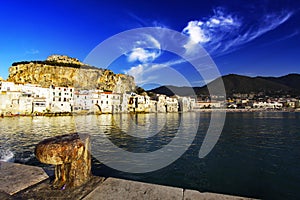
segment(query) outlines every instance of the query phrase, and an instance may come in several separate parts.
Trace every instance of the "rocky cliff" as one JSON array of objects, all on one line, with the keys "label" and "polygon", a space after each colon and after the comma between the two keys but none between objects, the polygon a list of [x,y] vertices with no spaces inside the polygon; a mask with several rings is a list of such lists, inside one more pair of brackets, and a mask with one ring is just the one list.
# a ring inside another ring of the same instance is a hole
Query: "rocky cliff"
[{"label": "rocky cliff", "polygon": [[30,83],[31,84],[38,84],[44,87],[50,87],[50,85],[59,86],[73,86],[79,89],[95,89],[95,88],[121,93],[128,91],[133,91],[135,88],[134,77],[122,74],[114,74],[111,70],[103,69],[98,68],[87,65],[81,62],[77,59],[68,57],[68,56],[53,55],[48,57],[46,61],[26,61],[14,63],[12,65],[9,69],[9,74],[8,81],[14,82],[20,84]]}]

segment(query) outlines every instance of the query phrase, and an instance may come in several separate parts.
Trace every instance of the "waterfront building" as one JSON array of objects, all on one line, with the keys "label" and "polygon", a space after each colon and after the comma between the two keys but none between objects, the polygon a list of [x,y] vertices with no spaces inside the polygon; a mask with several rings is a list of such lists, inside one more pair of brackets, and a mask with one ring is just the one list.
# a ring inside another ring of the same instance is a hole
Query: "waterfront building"
[{"label": "waterfront building", "polygon": [[153,113],[157,112],[157,101],[155,100],[150,99],[149,113],[150,112],[152,113],[155,112]]},{"label": "waterfront building", "polygon": [[19,91],[4,91],[6,92],[1,92],[0,98],[1,102],[1,114],[8,115],[20,114],[20,104],[19,106],[20,100],[19,102],[20,96],[23,94]]},{"label": "waterfront building", "polygon": [[21,91],[25,97],[27,96],[28,98],[31,97],[33,98],[31,104],[32,102],[32,113],[40,113],[49,112],[51,107],[50,96],[50,92],[49,88],[43,88],[38,85],[28,84],[24,84],[26,85],[19,85],[19,87]]},{"label": "waterfront building", "polygon": [[193,109],[193,110],[200,109],[215,108],[221,108],[221,102],[216,102],[208,101],[210,102],[202,101],[198,101],[194,104]]},{"label": "waterfront building", "polygon": [[125,113],[129,112],[129,102],[131,95],[130,93],[122,93],[124,94],[120,94],[120,111],[121,113]]},{"label": "waterfront building", "polygon": [[93,105],[92,100],[93,102],[93,97],[91,93],[91,91],[87,90],[76,90],[78,91],[74,91],[74,99],[73,97],[74,105],[74,111],[76,112],[85,111],[87,112],[91,110]]},{"label": "waterfront building", "polygon": [[[44,97],[35,97],[34,99],[33,97],[32,104],[32,113],[42,113],[49,112],[50,108],[51,107],[47,106],[49,101],[50,100]],[[30,103],[29,98],[27,98],[23,100],[28,102],[27,106],[30,107],[29,104]]]},{"label": "waterfront building", "polygon": [[134,93],[129,97],[129,99],[128,108],[129,112],[150,112],[150,97],[146,95],[138,95]]},{"label": "waterfront building", "polygon": [[151,110],[155,110],[157,112],[178,112],[179,110],[179,105],[178,98],[177,96],[169,97],[165,95],[159,94],[158,94],[153,100],[151,104]]},{"label": "waterfront building", "polygon": [[253,108],[257,108],[272,109],[279,109],[283,107],[283,104],[282,103],[274,102],[257,102],[253,103]]},{"label": "waterfront building", "polygon": [[195,105],[195,100],[193,98],[187,97],[182,97],[178,96],[179,110],[180,112],[184,112],[191,111],[192,109]]},{"label": "waterfront building", "polygon": [[22,85],[17,85],[12,82],[2,81],[0,83],[0,92],[1,90],[0,97],[0,103],[1,101],[0,110],[0,114],[3,115],[13,115],[24,114],[28,114],[32,112],[32,106],[33,98],[31,94],[27,94],[23,92],[22,91]]},{"label": "waterfront building", "polygon": [[179,108],[178,101],[176,97],[175,96],[173,97],[167,97],[166,100],[166,112],[178,112]]},{"label": "waterfront building", "polygon": [[121,95],[119,94],[114,93],[110,92],[102,92],[97,95],[99,96],[93,96],[92,103],[94,103],[98,107],[102,114],[103,113],[117,113],[121,112]]},{"label": "waterfront building", "polygon": [[50,108],[50,112],[55,112],[53,113],[60,112],[72,112],[74,104],[73,105],[74,89],[73,87],[60,87],[50,86],[50,93],[49,97],[51,107]]},{"label": "waterfront building", "polygon": [[19,85],[16,85],[14,82],[2,81],[0,83],[0,90],[1,92],[14,91],[19,91]]},{"label": "waterfront building", "polygon": [[157,112],[161,113],[162,111],[162,113],[167,112],[167,96],[165,95],[159,94],[156,96],[157,106]]}]

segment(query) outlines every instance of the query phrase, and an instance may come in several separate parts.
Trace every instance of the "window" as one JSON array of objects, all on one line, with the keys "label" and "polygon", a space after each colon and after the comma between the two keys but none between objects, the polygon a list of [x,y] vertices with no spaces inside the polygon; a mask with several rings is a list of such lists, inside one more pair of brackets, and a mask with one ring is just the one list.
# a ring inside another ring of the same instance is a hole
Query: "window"
[{"label": "window", "polygon": [[53,97],[53,101],[55,101],[55,97]]},{"label": "window", "polygon": [[68,99],[64,98],[64,102],[68,101],[66,100]]},{"label": "window", "polygon": [[59,96],[61,96],[61,92],[59,92]]},{"label": "window", "polygon": [[106,101],[106,104],[108,104],[108,101]]},{"label": "window", "polygon": [[58,101],[61,101],[61,97],[60,97]]}]

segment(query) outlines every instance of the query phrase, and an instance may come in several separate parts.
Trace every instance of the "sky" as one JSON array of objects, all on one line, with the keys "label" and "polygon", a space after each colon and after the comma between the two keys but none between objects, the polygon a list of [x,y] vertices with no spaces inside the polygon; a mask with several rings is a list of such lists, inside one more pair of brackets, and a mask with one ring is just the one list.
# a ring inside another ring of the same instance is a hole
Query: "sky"
[{"label": "sky", "polygon": [[[0,76],[6,79],[8,75],[8,70],[13,62],[36,60],[45,60],[50,54],[59,54],[77,58],[82,61],[91,61],[90,65],[96,65],[91,60],[86,59],[98,45],[120,33],[138,28],[155,27],[176,31],[186,39],[176,45],[184,51],[185,59],[180,55],[168,51],[165,41],[172,37],[167,34],[161,37],[157,34],[152,35],[141,32],[140,37],[134,41],[130,40],[132,49],[113,61],[111,65],[104,67],[110,69],[117,73],[124,73],[134,76],[138,85],[146,87],[153,87],[157,85],[171,84],[180,86],[185,85],[200,86],[204,84],[203,79],[210,79],[198,72],[189,61],[194,59],[193,54],[202,55],[207,54],[211,60],[205,58],[203,66],[214,64],[220,75],[237,74],[251,76],[280,76],[292,73],[300,73],[300,2],[296,0],[292,1],[260,0],[238,1],[188,0],[118,1],[114,0],[106,1],[95,0],[73,1],[56,0],[48,1],[24,0],[1,1],[0,12]],[[123,48],[122,44],[114,43],[113,47],[117,49]],[[101,55],[97,55],[102,59]]]}]

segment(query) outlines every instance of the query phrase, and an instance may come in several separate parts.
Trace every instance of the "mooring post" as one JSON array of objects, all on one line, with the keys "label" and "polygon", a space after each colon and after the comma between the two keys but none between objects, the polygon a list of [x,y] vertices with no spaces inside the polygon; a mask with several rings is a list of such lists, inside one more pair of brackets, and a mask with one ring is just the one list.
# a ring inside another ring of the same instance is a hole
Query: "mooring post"
[{"label": "mooring post", "polygon": [[81,134],[75,133],[49,138],[44,140],[37,144],[35,151],[35,154],[38,160],[43,163],[55,165],[55,178],[52,184],[54,188],[60,189],[68,187],[74,187],[79,186],[85,183],[90,179],[91,175],[91,165],[90,142],[90,136],[86,134]]}]

